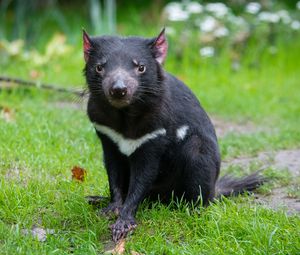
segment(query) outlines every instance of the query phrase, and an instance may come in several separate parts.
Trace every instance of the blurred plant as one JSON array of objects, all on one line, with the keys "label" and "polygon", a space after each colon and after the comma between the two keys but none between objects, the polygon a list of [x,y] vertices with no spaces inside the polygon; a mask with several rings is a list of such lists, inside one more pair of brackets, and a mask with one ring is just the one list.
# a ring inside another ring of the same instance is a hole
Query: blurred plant
[{"label": "blurred plant", "polygon": [[[37,42],[43,38],[42,44],[43,46],[52,34],[59,32],[68,35],[68,40],[75,42],[80,34],[80,30],[83,26],[94,33],[100,34],[109,33],[114,33],[116,28],[116,0],[90,0],[85,3],[77,1],[72,2],[71,9],[69,1],[46,0],[42,1],[32,0],[2,0],[0,3],[0,40],[3,38],[10,40],[23,39],[26,46],[37,46]],[[79,32],[74,33],[75,30]]]},{"label": "blurred plant", "polygon": [[[61,32],[67,33],[69,32],[69,28],[66,20],[62,12],[58,7],[56,0],[37,1],[33,0],[21,1],[23,0],[3,0],[0,4],[0,19],[1,23],[0,28],[0,34],[1,38],[7,38],[11,40],[22,39],[29,45],[42,35],[41,34],[45,31],[45,24],[55,23]],[[42,13],[42,15],[37,15],[37,13]]]},{"label": "blurred plant", "polygon": [[51,61],[65,56],[72,51],[72,46],[66,44],[66,36],[59,34],[55,34],[52,38],[47,44],[45,48],[45,53],[43,54],[34,49],[30,50],[24,49],[24,41],[19,39],[11,42],[5,41],[7,40],[0,41],[0,51],[1,61],[6,62],[12,59],[16,58],[22,61],[30,61],[35,66],[41,66],[47,64]]},{"label": "blurred plant", "polygon": [[[176,41],[175,46],[175,51],[178,58],[182,57],[182,53],[186,46],[193,47],[198,47],[201,58],[218,57],[223,51],[228,52],[232,63],[232,68],[236,70],[240,67],[240,63],[247,45],[254,44],[257,51],[257,58],[259,58],[260,52],[266,49],[272,54],[276,54],[276,44],[279,40],[283,41],[293,39],[294,35],[300,33],[299,11],[282,9],[282,5],[275,4],[275,1],[267,0],[261,1],[249,2],[245,5],[237,12],[235,7],[231,5],[227,5],[221,2],[201,4],[194,1],[171,2],[166,5],[163,11],[163,19],[166,25],[166,31],[171,39],[171,41]],[[294,7],[300,9],[300,0]]]},{"label": "blurred plant", "polygon": [[91,23],[95,34],[99,34],[108,33],[112,34],[115,33],[116,29],[116,5],[115,0],[105,0],[103,4],[103,8],[102,8],[100,0],[90,0],[90,13]]}]

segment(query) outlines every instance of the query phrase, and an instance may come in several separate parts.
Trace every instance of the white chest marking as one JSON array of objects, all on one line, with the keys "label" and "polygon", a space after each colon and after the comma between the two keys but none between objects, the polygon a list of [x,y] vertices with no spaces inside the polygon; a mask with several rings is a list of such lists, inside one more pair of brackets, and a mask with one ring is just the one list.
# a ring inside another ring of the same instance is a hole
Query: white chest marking
[{"label": "white chest marking", "polygon": [[132,139],[126,138],[121,134],[110,128],[106,126],[95,123],[93,123],[96,130],[110,138],[118,147],[120,152],[125,155],[129,156],[133,153],[141,146],[148,141],[152,139],[154,139],[160,135],[166,135],[166,131],[164,128],[158,129],[152,132],[148,133],[141,137],[137,139]]},{"label": "white chest marking", "polygon": [[189,128],[187,125],[184,125],[182,126],[176,130],[176,136],[178,140],[183,140],[185,137]]}]

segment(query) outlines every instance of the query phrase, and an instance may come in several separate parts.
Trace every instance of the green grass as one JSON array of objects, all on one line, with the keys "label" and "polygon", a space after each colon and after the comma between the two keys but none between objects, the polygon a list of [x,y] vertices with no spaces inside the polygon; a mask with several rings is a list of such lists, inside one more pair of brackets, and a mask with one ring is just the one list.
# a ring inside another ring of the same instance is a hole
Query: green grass
[{"label": "green grass", "polygon": [[[84,195],[101,194],[108,195],[107,177],[102,162],[102,150],[94,131],[86,116],[85,111],[66,106],[62,107],[58,102],[74,102],[74,97],[66,94],[58,94],[37,89],[16,88],[11,90],[0,90],[0,110],[6,107],[14,112],[13,122],[8,122],[0,117],[0,254],[101,254],[110,238],[108,226],[113,222],[96,215],[96,210],[85,202]],[[170,52],[165,68],[186,82],[196,94],[209,114],[231,121],[242,121],[249,120],[259,127],[265,128],[250,134],[230,134],[220,139],[220,144],[223,160],[238,156],[253,155],[261,151],[300,147],[299,63],[300,48],[297,40],[286,44],[279,44],[277,54],[272,55],[266,50],[261,54],[257,52],[255,47],[250,47],[246,53],[240,71],[234,72],[230,69],[229,52],[223,52],[217,60],[203,59],[198,58],[198,49],[193,48],[185,49],[184,58],[179,61],[173,54],[174,42],[170,40]],[[133,235],[126,240],[127,252],[135,251],[147,254],[298,254],[300,247],[299,237],[300,219],[297,215],[289,216],[282,210],[275,211],[264,207],[255,203],[253,197],[242,196],[238,198],[222,200],[206,208],[191,208],[182,203],[176,203],[166,206],[157,203],[150,206],[145,202],[138,211],[137,218],[139,226]],[[0,74],[28,78],[31,71],[36,70],[40,75],[40,80],[65,86],[84,87],[82,54],[79,40],[68,55],[60,57],[53,57],[46,65],[38,66],[15,57],[0,61]],[[293,181],[289,173],[268,169],[265,174],[271,178],[273,184],[265,187],[265,191],[271,189],[277,185],[288,185]],[[47,229],[54,229],[54,234],[48,235],[47,242],[39,242],[30,236],[22,234],[24,229],[30,229],[34,224]],[[86,182],[78,183],[71,180],[71,169],[75,164],[87,169]],[[233,168],[227,170],[242,175],[241,172],[254,171],[256,166],[252,166],[250,170]],[[133,28],[124,27],[122,31],[137,34]],[[251,68],[254,57],[259,62],[257,66]],[[148,37],[153,32],[155,28],[148,29]],[[290,192],[297,195],[296,188]]]}]

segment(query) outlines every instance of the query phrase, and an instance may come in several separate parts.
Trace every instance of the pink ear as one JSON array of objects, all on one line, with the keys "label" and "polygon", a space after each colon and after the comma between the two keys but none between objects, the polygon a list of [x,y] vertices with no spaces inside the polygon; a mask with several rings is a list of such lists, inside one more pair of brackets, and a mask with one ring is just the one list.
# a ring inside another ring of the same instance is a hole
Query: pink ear
[{"label": "pink ear", "polygon": [[87,62],[89,57],[89,54],[91,46],[91,40],[89,36],[85,31],[84,29],[83,31],[83,42],[84,56],[85,62]]},{"label": "pink ear", "polygon": [[153,51],[154,49],[154,54],[155,58],[158,62],[158,63],[162,64],[163,63],[165,59],[167,54],[168,46],[167,40],[165,34],[165,28],[163,28],[163,29],[155,40],[153,44],[152,45]]}]

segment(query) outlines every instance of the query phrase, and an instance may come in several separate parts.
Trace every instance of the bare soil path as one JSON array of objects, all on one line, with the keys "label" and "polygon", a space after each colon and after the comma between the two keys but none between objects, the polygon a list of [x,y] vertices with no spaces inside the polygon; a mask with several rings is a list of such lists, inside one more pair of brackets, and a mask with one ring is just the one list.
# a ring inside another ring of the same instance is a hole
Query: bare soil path
[{"label": "bare soil path", "polygon": [[[271,167],[279,171],[284,171],[288,170],[291,175],[293,180],[292,183],[286,186],[281,186],[273,189],[270,194],[265,195],[257,194],[256,199],[257,202],[273,209],[285,208],[289,214],[295,213],[300,214],[300,197],[295,195],[291,195],[290,190],[296,190],[299,194],[300,186],[300,149],[287,149],[289,150],[271,151],[262,152],[254,157],[241,157],[228,160],[222,162],[222,169],[226,171],[227,168],[231,166],[239,166],[245,169],[249,168],[251,164],[255,164],[262,168]],[[238,123],[228,122],[218,118],[212,118],[212,122],[214,123],[218,137],[223,137],[230,133],[243,134],[249,134],[262,131],[262,128],[258,128],[253,124],[249,122],[243,123]]]}]

